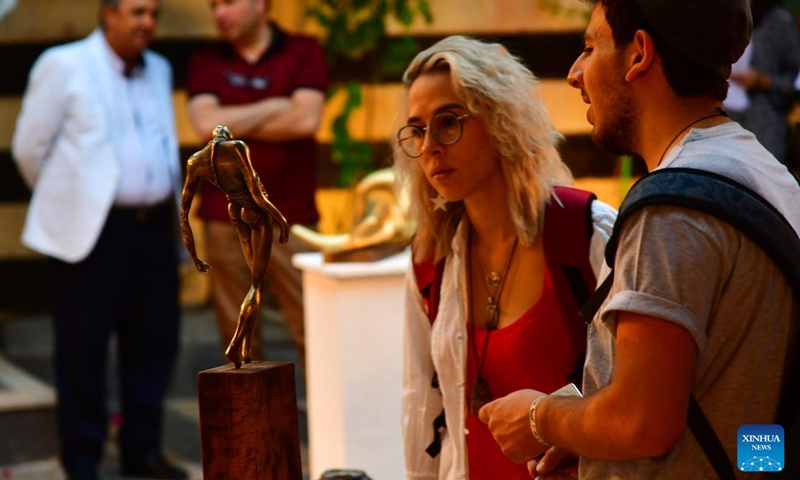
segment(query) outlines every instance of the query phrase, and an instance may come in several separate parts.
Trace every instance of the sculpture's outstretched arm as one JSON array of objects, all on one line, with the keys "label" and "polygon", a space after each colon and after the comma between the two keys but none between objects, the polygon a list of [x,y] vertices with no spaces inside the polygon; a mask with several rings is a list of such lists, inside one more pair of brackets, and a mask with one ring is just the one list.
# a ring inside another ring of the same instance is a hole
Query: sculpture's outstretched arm
[{"label": "sculpture's outstretched arm", "polygon": [[199,272],[206,274],[209,272],[210,266],[205,262],[199,259],[197,256],[193,234],[189,220],[189,214],[196,189],[201,179],[197,174],[197,170],[194,165],[191,158],[187,165],[187,173],[186,178],[182,192],[181,204],[180,208],[181,214],[181,226],[183,241]]}]

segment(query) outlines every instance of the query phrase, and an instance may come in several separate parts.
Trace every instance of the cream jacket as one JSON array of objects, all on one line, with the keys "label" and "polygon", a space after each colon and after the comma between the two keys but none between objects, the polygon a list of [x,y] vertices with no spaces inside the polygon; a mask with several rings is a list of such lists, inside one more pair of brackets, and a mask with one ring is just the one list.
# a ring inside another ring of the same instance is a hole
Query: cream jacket
[{"label": "cream jacket", "polygon": [[[466,321],[467,303],[465,258],[466,222],[462,221],[452,242],[453,252],[446,260],[442,281],[437,317],[432,327],[425,311],[411,266],[406,275],[406,304],[404,334],[404,365],[402,405],[402,422],[407,479],[433,479],[452,480],[469,478],[465,434],[466,414],[467,408],[465,391],[467,356],[467,334]],[[596,276],[600,280],[605,246],[610,236],[617,212],[609,206],[594,200],[592,208],[593,232],[590,249],[590,260]],[[433,439],[433,421],[441,412],[444,406],[447,429],[442,435],[442,451],[435,459],[424,452]],[[437,371],[441,392],[431,387],[433,372]]]}]

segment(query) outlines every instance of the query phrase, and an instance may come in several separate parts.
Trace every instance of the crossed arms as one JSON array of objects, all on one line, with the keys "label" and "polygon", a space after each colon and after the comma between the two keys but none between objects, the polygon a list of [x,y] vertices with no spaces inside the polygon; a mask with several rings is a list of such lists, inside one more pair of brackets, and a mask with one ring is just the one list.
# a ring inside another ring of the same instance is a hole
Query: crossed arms
[{"label": "crossed arms", "polygon": [[189,100],[189,112],[192,125],[198,135],[205,139],[216,125],[226,125],[240,138],[278,142],[313,137],[320,124],[325,100],[324,92],[311,88],[298,88],[288,97],[271,97],[247,104],[235,105],[221,105],[217,97],[209,93],[198,94]]}]

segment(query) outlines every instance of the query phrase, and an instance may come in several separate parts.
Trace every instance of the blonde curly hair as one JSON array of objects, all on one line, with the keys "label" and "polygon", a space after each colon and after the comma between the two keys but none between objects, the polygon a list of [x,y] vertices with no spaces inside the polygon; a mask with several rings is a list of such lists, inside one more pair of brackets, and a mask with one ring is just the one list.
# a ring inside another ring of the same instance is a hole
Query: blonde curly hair
[{"label": "blonde curly hair", "polygon": [[[549,199],[554,185],[573,184],[572,175],[555,148],[563,136],[556,131],[539,96],[537,78],[501,44],[484,42],[464,36],[450,36],[416,55],[403,75],[404,93],[397,123],[398,129],[408,116],[407,94],[413,82],[423,74],[437,72],[448,72],[456,95],[463,103],[472,116],[483,122],[502,165],[503,175],[507,186],[508,204],[519,239],[523,245],[531,245],[539,232],[545,203]],[[449,202],[446,211],[434,210],[429,198],[439,195],[428,181],[417,160],[405,155],[395,139],[393,143],[394,166],[399,185],[410,190],[410,214],[419,224],[414,240],[415,262],[419,262],[432,254],[437,261],[451,253],[451,241],[465,212],[463,201]]]}]

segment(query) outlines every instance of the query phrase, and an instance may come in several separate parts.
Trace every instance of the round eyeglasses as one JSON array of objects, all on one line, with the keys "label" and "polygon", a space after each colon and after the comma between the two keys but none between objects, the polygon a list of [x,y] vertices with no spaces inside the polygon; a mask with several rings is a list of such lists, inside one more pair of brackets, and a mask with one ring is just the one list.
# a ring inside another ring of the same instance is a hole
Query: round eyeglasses
[{"label": "round eyeglasses", "polygon": [[429,130],[433,138],[440,143],[446,145],[452,145],[456,143],[460,140],[462,133],[462,120],[470,115],[469,113],[460,116],[450,111],[443,111],[433,116],[428,127],[423,127],[412,125],[406,125],[400,128],[397,134],[397,140],[400,147],[406,155],[413,158],[417,158],[422,155],[425,132]]}]

